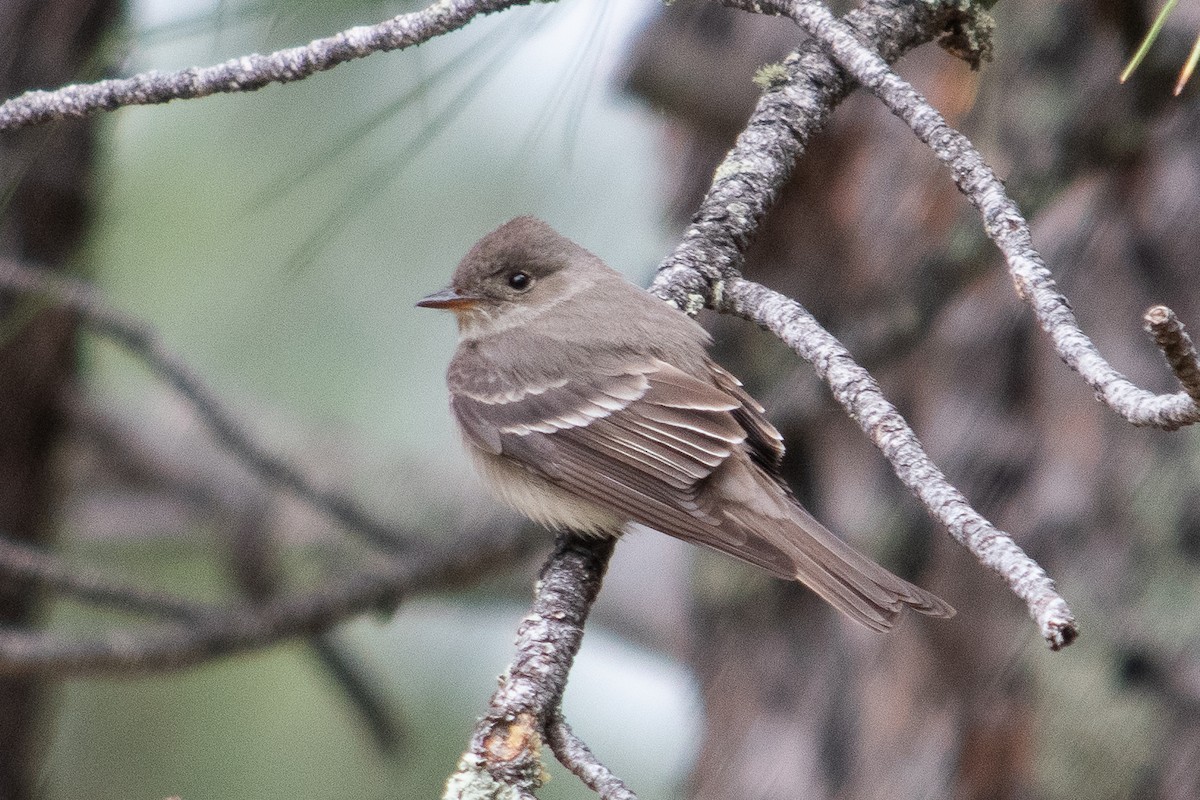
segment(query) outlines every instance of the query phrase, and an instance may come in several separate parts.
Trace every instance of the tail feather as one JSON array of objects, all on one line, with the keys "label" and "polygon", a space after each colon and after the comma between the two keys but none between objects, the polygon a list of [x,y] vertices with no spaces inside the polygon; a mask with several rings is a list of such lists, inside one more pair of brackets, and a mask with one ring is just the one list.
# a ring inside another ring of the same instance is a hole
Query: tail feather
[{"label": "tail feather", "polygon": [[849,616],[875,630],[888,630],[906,606],[923,615],[942,618],[952,617],[956,611],[941,598],[900,578],[861,554],[830,532],[803,510],[796,508],[797,524],[803,531],[796,551],[802,554],[793,561],[795,577]]},{"label": "tail feather", "polygon": [[[889,630],[905,607],[930,617],[947,618],[954,616],[955,610],[939,597],[898,577],[855,550],[828,530],[764,474],[748,464],[741,475],[725,475],[721,488],[722,537],[704,543],[762,568],[782,578],[799,580],[828,602],[851,618],[876,631]],[[757,486],[750,492],[744,482],[748,479]],[[746,502],[747,497],[757,501],[753,507]]]}]

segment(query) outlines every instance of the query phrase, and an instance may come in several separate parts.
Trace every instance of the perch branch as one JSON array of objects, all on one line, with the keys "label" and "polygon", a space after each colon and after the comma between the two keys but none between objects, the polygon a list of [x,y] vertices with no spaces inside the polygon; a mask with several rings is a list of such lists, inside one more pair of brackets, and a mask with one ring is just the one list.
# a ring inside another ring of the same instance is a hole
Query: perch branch
[{"label": "perch branch", "polygon": [[530,796],[546,780],[541,755],[542,742],[552,739],[551,727],[560,720],[559,707],[573,661],[582,640],[584,623],[601,585],[616,540],[612,538],[582,538],[567,534],[558,537],[555,550],[544,566],[536,587],[533,606],[518,630],[515,657],[473,733],[469,745],[447,783],[443,800],[462,800],[479,797]]},{"label": "perch branch", "polygon": [[854,28],[839,20],[821,3],[808,0],[727,0],[731,4],[754,11],[788,16],[819,43],[846,72],[877,96],[897,116],[951,169],[955,183],[980,213],[986,233],[1003,254],[1019,297],[1032,308],[1042,328],[1048,333],[1059,356],[1089,384],[1105,404],[1132,424],[1171,430],[1200,421],[1200,406],[1187,391],[1162,396],[1139,388],[1103,358],[1090,338],[1082,331],[1066,297],[1059,290],[1040,253],[1034,248],[1028,223],[1008,195],[1003,184],[967,137],[956,131],[928,101],[891,69],[886,59],[859,40]]},{"label": "perch branch", "polygon": [[214,94],[253,91],[273,83],[289,83],[375,53],[407,48],[463,27],[477,16],[527,4],[532,0],[439,0],[428,7],[370,26],[358,26],[304,45],[265,54],[250,54],[207,67],[195,67],[173,72],[147,72],[127,78],[72,85],[52,91],[31,91],[0,104],[0,131],[11,130],[71,117],[85,117],[127,106],[156,104],[178,99],[198,98]]}]

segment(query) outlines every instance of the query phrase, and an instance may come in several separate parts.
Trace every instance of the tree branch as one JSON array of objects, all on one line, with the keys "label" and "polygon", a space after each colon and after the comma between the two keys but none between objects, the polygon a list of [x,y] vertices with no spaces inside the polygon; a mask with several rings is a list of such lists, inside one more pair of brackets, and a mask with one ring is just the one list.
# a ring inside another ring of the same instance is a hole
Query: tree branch
[{"label": "tree branch", "polygon": [[727,0],[728,4],[758,12],[787,15],[818,42],[843,69],[874,94],[924,142],[951,171],[957,186],[980,212],[985,232],[1004,256],[1018,296],[1030,306],[1064,362],[1083,377],[1105,404],[1133,424],[1171,430],[1200,421],[1200,405],[1186,392],[1162,396],[1137,387],[1102,357],[1090,338],[1083,333],[1066,297],[1062,295],[1039,252],[1033,247],[1031,229],[999,179],[970,141],[955,129],[915,89],[892,70],[885,59],[861,42],[859,31],[839,20],[821,3],[810,0]]},{"label": "tree branch", "polygon": [[546,731],[546,740],[558,760],[599,796],[603,800],[637,800],[637,796],[615,775],[605,765],[598,761],[587,745],[576,735],[559,713],[550,721]]},{"label": "tree branch", "polygon": [[196,67],[168,73],[152,71],[127,78],[67,86],[53,91],[31,91],[0,104],[0,131],[17,129],[71,117],[85,117],[126,106],[155,104],[222,93],[253,91],[273,83],[289,83],[372,54],[407,48],[463,27],[477,16],[527,4],[532,0],[440,0],[424,9],[399,16],[372,26],[358,26],[302,46],[277,51],[267,55],[251,54],[208,67]]},{"label": "tree branch", "polygon": [[1154,338],[1156,343],[1167,359],[1168,363],[1187,395],[1196,403],[1200,403],[1200,365],[1192,339],[1172,310],[1162,304],[1148,309],[1144,316],[1145,328]]},{"label": "tree branch", "polygon": [[68,563],[60,557],[19,543],[0,534],[0,574],[91,603],[127,611],[185,621],[204,618],[214,612],[214,607],[172,594],[114,582],[102,576]]},{"label": "tree branch", "polygon": [[764,326],[811,364],[818,375],[828,383],[835,398],[888,459],[898,477],[960,544],[974,554],[984,565],[998,572],[1027,606],[1040,631],[1053,650],[1069,645],[1078,636],[1074,616],[1043,569],[1014,542],[1010,535],[998,529],[974,509],[927,456],[916,435],[896,408],[886,399],[872,375],[856,363],[850,353],[797,302],[753,282],[737,279],[725,283],[721,309]]},{"label": "tree branch", "polygon": [[[928,458],[911,428],[882,392],[870,374],[854,362],[847,350],[796,302],[741,278],[740,269],[747,247],[791,174],[794,163],[832,109],[853,87],[842,68],[813,42],[800,49],[784,60],[785,73],[761,97],[749,122],[716,172],[713,183],[678,248],[661,264],[650,290],[693,314],[705,305],[744,317],[762,325],[812,363],[838,400],[888,459],[897,475],[954,537],[987,566],[1000,573],[1027,606],[1044,639],[1057,651],[1077,638],[1075,618],[1047,575],[1011,538],[975,511]],[[865,53],[855,36],[880,49],[872,58],[893,77],[888,64],[908,49],[955,24],[962,26],[973,21],[949,4],[897,3],[878,0],[849,13],[840,23],[822,5],[818,8]],[[815,4],[802,0],[759,3],[752,0],[723,0],[729,5],[758,13],[797,14]]]},{"label": "tree branch", "polygon": [[123,675],[182,668],[219,657],[262,648],[291,637],[321,632],[365,611],[394,609],[405,597],[428,591],[444,590],[492,572],[497,561],[509,559],[528,549],[530,539],[509,531],[491,528],[477,531],[450,546],[411,557],[376,561],[352,575],[325,580],[320,590],[275,597],[262,604],[200,608],[198,614],[189,614],[186,622],[133,629],[118,629],[88,638],[15,630],[0,630],[0,675],[42,674],[58,678],[116,674]]},{"label": "tree branch", "polygon": [[555,550],[545,564],[535,590],[535,598],[530,614],[525,617],[517,633],[516,655],[474,731],[469,746],[449,780],[442,800],[473,800],[477,798],[509,798],[514,791],[525,797],[546,780],[540,754],[543,740],[562,740],[550,729],[560,721],[559,707],[573,661],[579,649],[587,616],[599,590],[617,539],[613,538],[584,538],[569,534],[558,536]]},{"label": "tree branch", "polygon": [[[854,85],[816,43],[808,41],[781,62],[788,76],[764,93],[729,153],[715,171],[712,184],[675,250],[661,263],[649,290],[692,314],[706,305],[715,305],[722,279],[739,277],[745,254],[756,232],[790,178],[797,160],[803,155],[812,136],[823,127],[835,107],[847,96]],[[870,0],[845,16],[845,23],[892,62],[913,48],[933,40],[964,20],[965,13],[955,2],[895,2],[891,0]],[[727,5],[742,7],[732,0]]]}]

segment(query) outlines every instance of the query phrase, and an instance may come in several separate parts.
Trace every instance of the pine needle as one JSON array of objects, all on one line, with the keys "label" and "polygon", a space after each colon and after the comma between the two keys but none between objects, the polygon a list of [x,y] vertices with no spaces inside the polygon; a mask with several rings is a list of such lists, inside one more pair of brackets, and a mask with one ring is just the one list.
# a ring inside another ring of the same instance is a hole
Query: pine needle
[{"label": "pine needle", "polygon": [[1188,58],[1180,72],[1179,77],[1173,92],[1174,96],[1179,96],[1193,73],[1198,62],[1200,62],[1200,36],[1198,36],[1189,54]]},{"label": "pine needle", "polygon": [[1125,83],[1144,59],[1163,28],[1167,17],[1179,0],[1168,0],[1139,46],[1134,55],[1119,78],[1119,83]]}]

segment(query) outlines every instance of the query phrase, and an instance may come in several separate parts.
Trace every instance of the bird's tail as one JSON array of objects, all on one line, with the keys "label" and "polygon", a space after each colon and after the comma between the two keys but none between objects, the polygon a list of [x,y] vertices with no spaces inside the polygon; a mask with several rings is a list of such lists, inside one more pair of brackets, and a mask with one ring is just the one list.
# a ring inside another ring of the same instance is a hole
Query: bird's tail
[{"label": "bird's tail", "polygon": [[[876,631],[889,630],[905,606],[930,617],[948,618],[954,616],[955,610],[941,598],[898,577],[855,550],[827,529],[767,476],[755,469],[747,469],[739,478],[757,483],[760,491],[737,492],[737,497],[726,496],[721,504],[722,534],[720,543],[706,543],[786,579],[799,580],[832,605],[853,619]],[[744,498],[755,498],[753,506]]]}]

